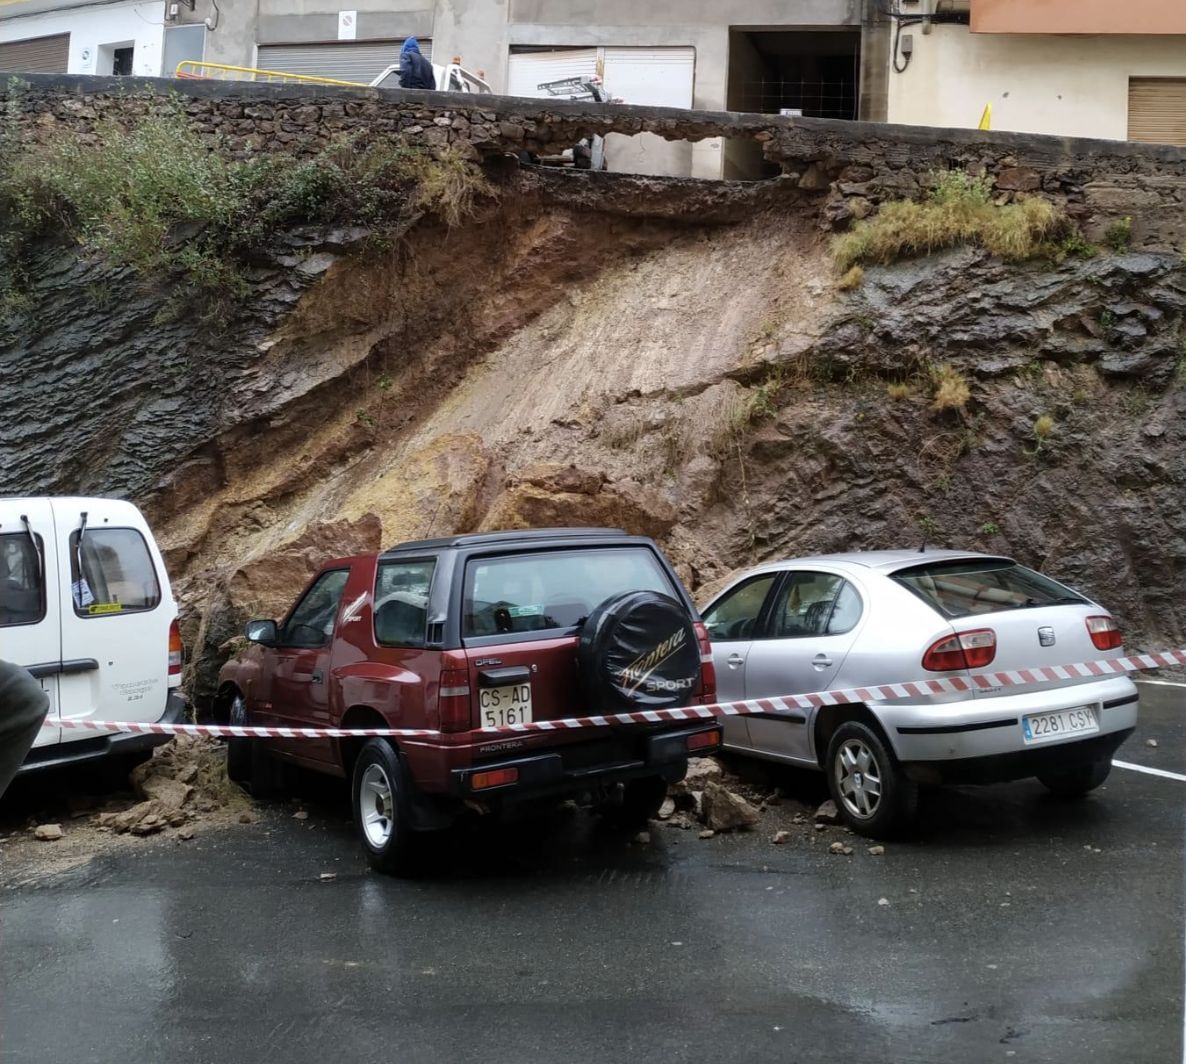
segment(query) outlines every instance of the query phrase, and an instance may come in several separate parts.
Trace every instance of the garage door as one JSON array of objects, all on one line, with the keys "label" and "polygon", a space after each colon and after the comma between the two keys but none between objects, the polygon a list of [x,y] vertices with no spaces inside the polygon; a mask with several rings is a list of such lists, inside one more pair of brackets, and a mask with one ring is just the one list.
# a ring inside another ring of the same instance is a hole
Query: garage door
[{"label": "garage door", "polygon": [[656,48],[606,48],[511,52],[508,70],[508,95],[538,97],[549,95],[537,87],[542,83],[577,77],[586,78],[600,72],[608,92],[630,104],[658,106],[692,107],[695,50],[690,47]]},{"label": "garage door", "polygon": [[[393,40],[336,42],[296,45],[259,45],[256,66],[262,69],[368,84],[391,64],[398,63],[403,38]],[[418,39],[422,53],[431,60],[431,41]]]},{"label": "garage door", "polygon": [[574,78],[587,79],[596,74],[598,67],[598,48],[529,52],[512,52],[509,58],[507,94],[512,96],[531,97],[546,97],[548,93],[538,88],[540,84]]},{"label": "garage door", "polygon": [[1130,140],[1186,146],[1186,79],[1164,78],[1131,78],[1129,82],[1129,111],[1128,136]]},{"label": "garage door", "polygon": [[66,73],[68,69],[68,60],[70,35],[66,33],[0,44],[0,70],[13,72]]}]

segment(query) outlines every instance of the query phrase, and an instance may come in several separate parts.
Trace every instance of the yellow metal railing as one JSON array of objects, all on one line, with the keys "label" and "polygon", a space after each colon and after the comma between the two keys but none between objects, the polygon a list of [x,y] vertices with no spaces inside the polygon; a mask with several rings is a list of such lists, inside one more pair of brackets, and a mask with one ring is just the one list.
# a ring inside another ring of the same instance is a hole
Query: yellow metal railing
[{"label": "yellow metal railing", "polygon": [[179,79],[202,80],[239,80],[278,83],[306,83],[352,87],[367,87],[366,83],[354,82],[270,70],[188,60],[179,62],[174,74]]}]

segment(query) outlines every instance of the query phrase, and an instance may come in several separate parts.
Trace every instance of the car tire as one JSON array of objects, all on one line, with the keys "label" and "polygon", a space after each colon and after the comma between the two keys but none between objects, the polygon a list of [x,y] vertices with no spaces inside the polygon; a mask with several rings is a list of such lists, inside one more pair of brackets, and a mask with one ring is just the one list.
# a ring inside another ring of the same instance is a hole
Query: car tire
[{"label": "car tire", "polygon": [[917,808],[918,786],[907,777],[880,734],[870,726],[860,721],[849,721],[839,726],[829,742],[825,765],[829,791],[843,819],[856,833],[873,838],[888,838],[896,834],[914,818]]},{"label": "car tire", "polygon": [[1112,766],[1110,757],[1066,769],[1043,773],[1038,776],[1039,781],[1054,794],[1066,798],[1076,798],[1081,797],[1103,784],[1108,777]]},{"label": "car tire", "polygon": [[374,737],[366,742],[355,761],[352,779],[352,801],[355,823],[369,864],[378,871],[397,876],[408,876],[416,870],[417,838],[409,823],[409,804],[411,783],[396,750],[388,740]]},{"label": "car tire", "polygon": [[649,776],[626,781],[620,801],[607,802],[601,811],[604,820],[615,826],[627,828],[644,827],[650,819],[655,818],[667,794],[667,780],[657,776]]}]

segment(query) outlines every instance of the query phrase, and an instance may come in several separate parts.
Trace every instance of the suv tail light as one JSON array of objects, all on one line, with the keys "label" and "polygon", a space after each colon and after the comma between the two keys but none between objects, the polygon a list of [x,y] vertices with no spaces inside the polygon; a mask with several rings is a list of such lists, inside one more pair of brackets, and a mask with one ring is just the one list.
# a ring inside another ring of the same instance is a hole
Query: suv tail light
[{"label": "suv tail light", "polygon": [[1097,615],[1086,618],[1086,627],[1093,643],[1096,648],[1102,650],[1109,650],[1121,647],[1123,642],[1122,635],[1118,626],[1112,617],[1103,615]]},{"label": "suv tail light", "polygon": [[989,629],[980,629],[959,633],[936,641],[925,653],[922,662],[923,668],[929,671],[947,671],[967,669],[980,669],[989,665],[995,657],[996,645],[995,631]]},{"label": "suv tail light", "polygon": [[184,649],[178,621],[174,619],[170,626],[168,642],[168,676],[180,676],[182,672]]},{"label": "suv tail light", "polygon": [[438,710],[438,726],[441,733],[466,731],[470,729],[471,715],[471,697],[468,669],[463,655],[453,656],[445,652],[442,656],[443,667],[440,672],[437,706]]},{"label": "suv tail light", "polygon": [[695,702],[706,705],[716,703],[717,693],[717,684],[713,660],[711,644],[706,626],[700,621],[695,621],[694,627],[701,660],[700,676],[701,680],[701,691]]}]

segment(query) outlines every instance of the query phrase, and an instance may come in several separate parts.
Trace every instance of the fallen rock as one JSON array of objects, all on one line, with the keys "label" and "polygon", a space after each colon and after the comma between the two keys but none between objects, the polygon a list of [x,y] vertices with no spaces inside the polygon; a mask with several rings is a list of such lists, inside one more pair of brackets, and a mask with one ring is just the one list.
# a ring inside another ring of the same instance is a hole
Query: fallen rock
[{"label": "fallen rock", "polygon": [[889,899],[885,897],[878,898],[878,905],[882,907],[886,907],[890,904]]},{"label": "fallen rock", "polygon": [[692,821],[688,817],[681,813],[675,815],[666,822],[667,826],[673,828],[678,828],[684,830],[689,830],[694,826]]},{"label": "fallen rock", "polygon": [[158,801],[166,810],[180,810],[193,793],[193,787],[178,780],[160,775],[151,775],[134,782],[138,795],[145,799]]},{"label": "fallen rock", "polygon": [[1158,748],[1158,741],[1151,738],[1146,740],[1146,746],[1152,748]]},{"label": "fallen rock", "polygon": [[817,832],[821,832],[826,831],[827,825],[823,823],[815,823],[814,828]]},{"label": "fallen rock", "polygon": [[791,833],[786,830],[778,830],[771,839],[771,844],[778,845],[786,843],[791,838]]},{"label": "fallen rock", "polygon": [[829,849],[832,854],[849,856],[854,852],[852,847],[838,841],[832,843]]},{"label": "fallen rock", "polygon": [[635,836],[633,841],[637,844],[642,845],[649,845],[651,842],[651,836],[649,832],[645,831],[641,831]]},{"label": "fallen rock", "polygon": [[192,827],[182,827],[177,833],[177,837],[181,840],[188,841],[194,838],[195,832]]},{"label": "fallen rock", "polygon": [[700,831],[698,838],[703,839],[708,839],[714,837],[716,833],[715,831],[710,829]]},{"label": "fallen rock", "polygon": [[167,818],[157,813],[150,813],[129,828],[130,833],[137,836],[145,836],[156,833],[164,829],[168,824]]},{"label": "fallen rock", "polygon": [[322,882],[328,882],[336,880],[338,874],[334,872],[321,872],[318,879]]},{"label": "fallen rock", "polygon": [[867,851],[870,856],[882,856],[885,854],[885,850],[884,846],[879,845],[869,846]]},{"label": "fallen rock", "polygon": [[294,819],[303,821],[308,819],[309,815],[307,811],[302,809],[297,811],[292,814],[292,819]]},{"label": "fallen rock", "polygon": [[61,839],[64,835],[61,825],[56,823],[38,824],[34,830],[34,838],[40,841],[55,841]]},{"label": "fallen rock", "polygon": [[725,831],[750,828],[759,821],[759,811],[742,796],[714,782],[708,782],[704,789],[701,809],[703,821],[707,827],[715,831]]},{"label": "fallen rock", "polygon": [[658,818],[663,821],[669,820],[675,812],[675,801],[671,798],[666,798],[661,805],[658,814]]},{"label": "fallen rock", "polygon": [[245,811],[239,814],[239,823],[246,824],[251,824],[257,822],[257,817],[250,812]]},{"label": "fallen rock", "polygon": [[835,802],[831,800],[827,800],[818,807],[813,817],[817,823],[828,824],[835,824],[839,823],[841,819],[840,814]]}]

